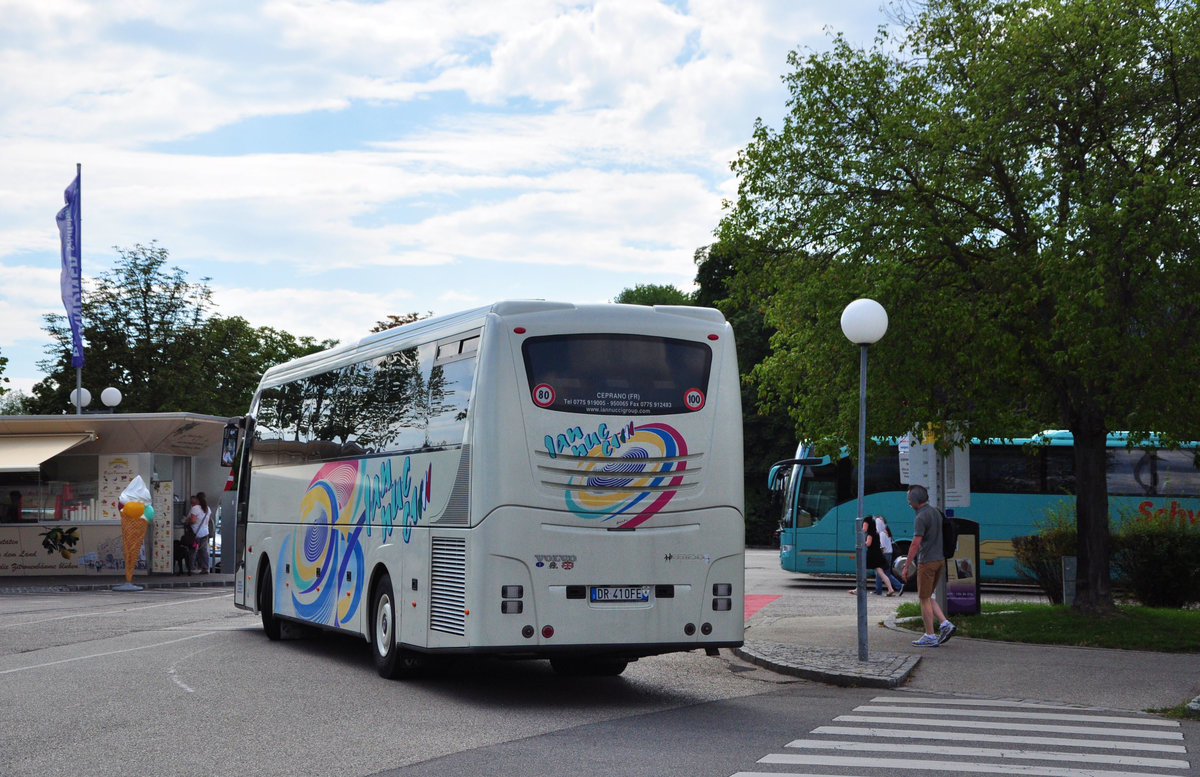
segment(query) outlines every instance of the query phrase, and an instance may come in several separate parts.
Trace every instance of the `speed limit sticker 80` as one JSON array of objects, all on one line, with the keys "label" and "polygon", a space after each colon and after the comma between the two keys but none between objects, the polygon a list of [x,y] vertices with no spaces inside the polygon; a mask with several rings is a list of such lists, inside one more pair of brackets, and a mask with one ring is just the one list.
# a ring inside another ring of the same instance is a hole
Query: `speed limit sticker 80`
[{"label": "speed limit sticker 80", "polygon": [[553,406],[556,396],[554,389],[548,384],[543,383],[537,385],[533,390],[533,400],[536,405],[545,408]]}]

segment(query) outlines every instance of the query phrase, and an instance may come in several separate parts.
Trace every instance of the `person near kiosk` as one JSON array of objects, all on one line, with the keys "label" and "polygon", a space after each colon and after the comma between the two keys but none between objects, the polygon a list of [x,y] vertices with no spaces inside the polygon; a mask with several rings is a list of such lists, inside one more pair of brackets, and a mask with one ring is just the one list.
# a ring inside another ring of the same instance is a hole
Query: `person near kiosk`
[{"label": "person near kiosk", "polygon": [[197,543],[194,561],[189,567],[189,574],[192,567],[202,574],[209,572],[209,529],[211,513],[204,492],[198,492],[191,499],[192,506],[186,519],[187,524],[191,527]]}]

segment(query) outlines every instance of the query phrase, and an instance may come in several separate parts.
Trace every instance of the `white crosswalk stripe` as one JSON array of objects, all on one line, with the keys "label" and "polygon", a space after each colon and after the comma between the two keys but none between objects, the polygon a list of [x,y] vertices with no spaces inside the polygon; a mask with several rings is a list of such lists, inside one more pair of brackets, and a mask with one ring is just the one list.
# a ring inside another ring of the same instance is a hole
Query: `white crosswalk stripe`
[{"label": "white crosswalk stripe", "polygon": [[784,746],[784,752],[767,754],[757,762],[759,770],[737,772],[731,777],[823,777],[827,775],[868,774],[952,773],[978,775],[1022,775],[1026,777],[1185,777],[1194,773],[1178,722],[1149,715],[1038,702],[948,697],[917,697],[896,693],[877,697]]}]

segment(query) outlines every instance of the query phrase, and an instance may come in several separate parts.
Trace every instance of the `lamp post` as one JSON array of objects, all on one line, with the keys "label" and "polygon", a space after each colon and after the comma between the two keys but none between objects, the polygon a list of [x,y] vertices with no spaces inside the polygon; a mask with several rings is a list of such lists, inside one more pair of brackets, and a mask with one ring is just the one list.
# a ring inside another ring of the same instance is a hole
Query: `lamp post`
[{"label": "lamp post", "polygon": [[863,298],[851,302],[843,311],[841,318],[841,327],[844,334],[851,342],[860,346],[859,423],[856,544],[857,576],[858,657],[860,661],[868,661],[867,637],[866,562],[863,526],[864,514],[866,436],[866,411],[867,355],[868,346],[880,340],[887,331],[888,319],[885,309],[877,301]]}]

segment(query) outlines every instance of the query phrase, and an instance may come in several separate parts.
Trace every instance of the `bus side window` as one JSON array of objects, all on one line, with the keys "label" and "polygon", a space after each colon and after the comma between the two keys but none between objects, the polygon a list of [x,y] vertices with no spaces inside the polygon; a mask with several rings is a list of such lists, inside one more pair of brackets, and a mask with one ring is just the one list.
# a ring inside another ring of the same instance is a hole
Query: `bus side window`
[{"label": "bus side window", "polygon": [[1044,493],[1053,494],[1074,494],[1076,490],[1076,481],[1074,471],[1074,457],[1073,448],[1049,447],[1042,450],[1044,470]]},{"label": "bus side window", "polygon": [[476,359],[472,357],[434,366],[429,381],[430,398],[426,445],[434,447],[463,444]]},{"label": "bus side window", "polygon": [[1026,451],[1021,446],[981,445],[972,448],[970,457],[971,475],[971,491],[981,493],[1042,493],[1043,481],[1038,451]]},{"label": "bus side window", "polygon": [[1194,451],[1185,449],[1177,450],[1161,450],[1157,452],[1158,457],[1159,491],[1161,495],[1192,497],[1200,496],[1200,469],[1198,469]]},{"label": "bus side window", "polygon": [[1130,450],[1121,448],[1109,448],[1106,454],[1107,485],[1109,494],[1116,495],[1145,496],[1157,494],[1157,467],[1154,452],[1149,452],[1139,449]]}]

